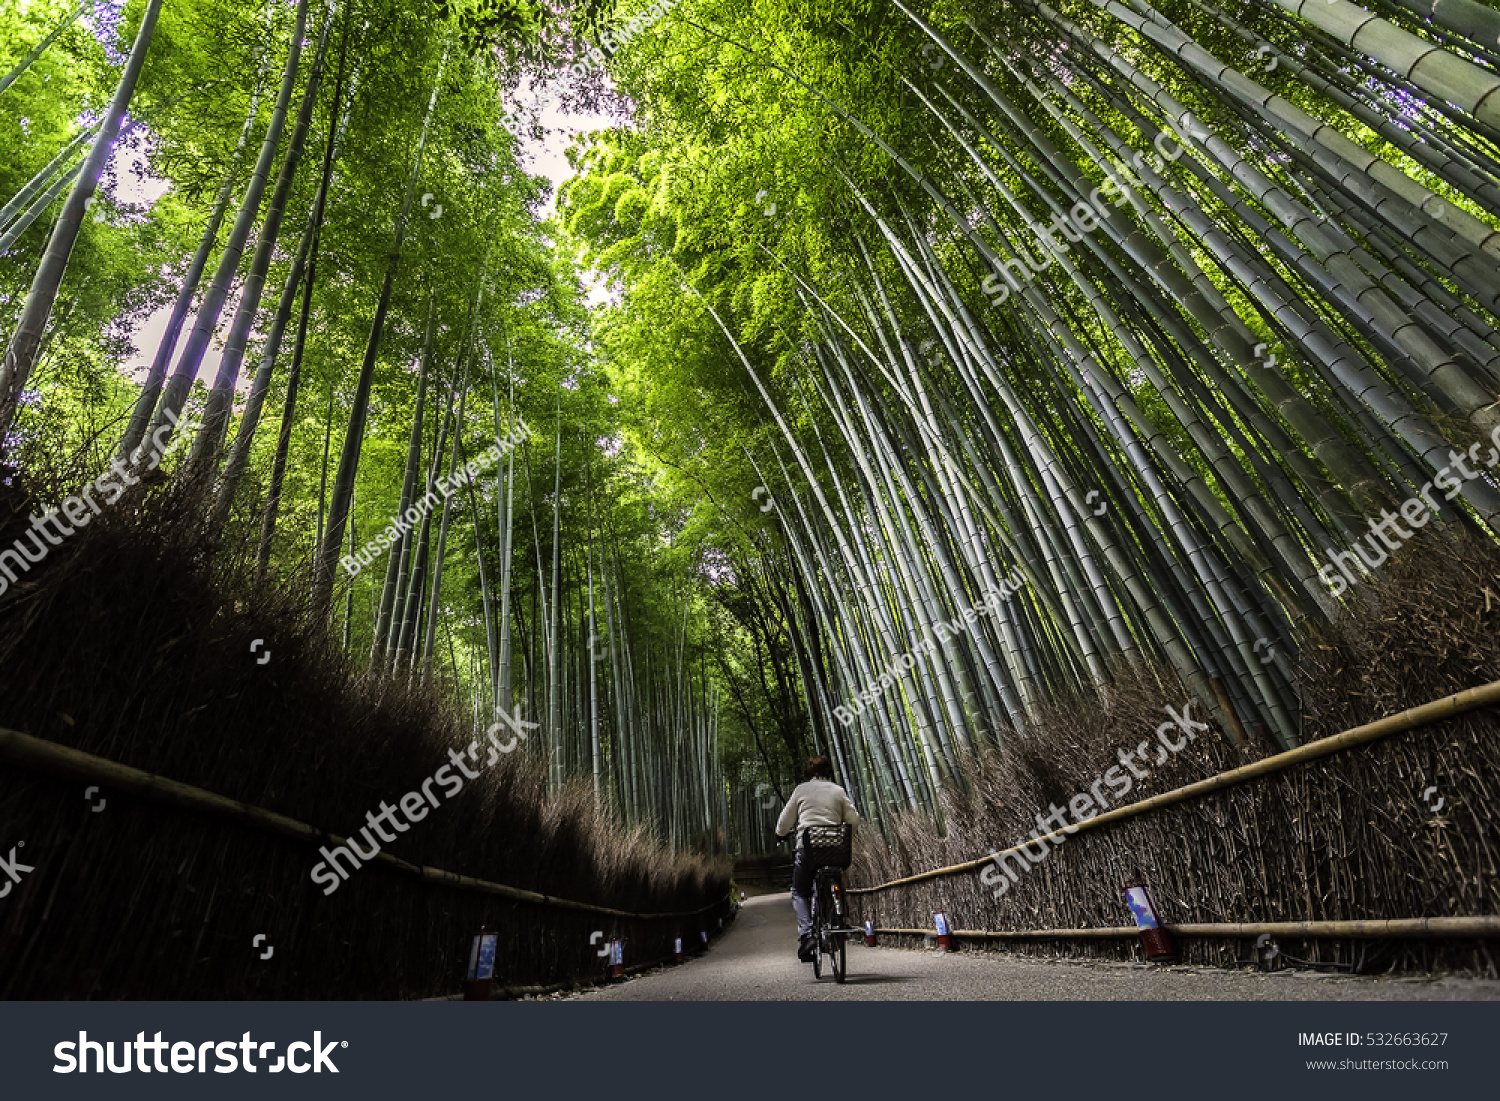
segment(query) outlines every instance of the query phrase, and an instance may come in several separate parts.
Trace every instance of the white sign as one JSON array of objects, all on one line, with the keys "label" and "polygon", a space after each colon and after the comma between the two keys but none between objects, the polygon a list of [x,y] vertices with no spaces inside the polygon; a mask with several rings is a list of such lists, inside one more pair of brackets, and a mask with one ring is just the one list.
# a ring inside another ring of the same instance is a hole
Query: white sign
[{"label": "white sign", "polygon": [[1126,889],[1127,905],[1135,920],[1138,928],[1142,930],[1150,930],[1159,928],[1153,912],[1149,899],[1144,888],[1132,886]]}]

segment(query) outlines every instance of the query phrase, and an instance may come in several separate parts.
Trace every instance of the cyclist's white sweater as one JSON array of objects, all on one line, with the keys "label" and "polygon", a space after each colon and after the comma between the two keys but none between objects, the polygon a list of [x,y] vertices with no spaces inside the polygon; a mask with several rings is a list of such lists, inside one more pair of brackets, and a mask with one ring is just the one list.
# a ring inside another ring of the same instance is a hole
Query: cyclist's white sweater
[{"label": "cyclist's white sweater", "polygon": [[831,781],[816,779],[805,782],[794,789],[777,822],[775,831],[778,836],[784,836],[794,828],[798,831],[797,845],[801,845],[801,830],[809,826],[835,826],[845,823],[856,824],[861,820],[844,789]]}]

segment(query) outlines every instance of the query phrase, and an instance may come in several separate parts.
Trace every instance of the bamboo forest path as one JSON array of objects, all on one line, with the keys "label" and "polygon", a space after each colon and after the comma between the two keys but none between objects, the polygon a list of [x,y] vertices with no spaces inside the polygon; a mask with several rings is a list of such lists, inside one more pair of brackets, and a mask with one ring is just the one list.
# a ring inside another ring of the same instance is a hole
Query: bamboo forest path
[{"label": "bamboo forest path", "polygon": [[950,954],[849,944],[847,983],[839,987],[826,970],[823,980],[814,979],[810,967],[795,960],[795,924],[787,894],[778,892],[746,900],[734,925],[702,957],[577,996],[596,1001],[925,1001],[984,1000],[1197,1001],[1492,1000],[1500,998],[1500,981],[1466,979],[1360,978],[1290,970],[1265,974],[1226,971],[1203,967],[1008,958],[967,950]]},{"label": "bamboo forest path", "polygon": [[[1016,3],[723,4],[713,0],[0,0],[0,999],[390,999],[451,993],[478,936],[493,936],[494,984],[538,991],[601,976],[605,938],[633,968],[729,920],[733,855],[764,853],[805,776],[837,780],[862,819],[848,898],[914,946],[936,909],[980,942],[1115,955],[1115,962],[853,947],[847,987],[796,963],[786,894],[763,895],[704,957],[588,996],[610,999],[1500,999],[1500,0],[1020,0]],[[1472,983],[1235,972],[1266,927],[1322,969],[1487,975]],[[1186,930],[1185,967],[1136,967],[1132,915],[1159,904],[1161,928]]]}]

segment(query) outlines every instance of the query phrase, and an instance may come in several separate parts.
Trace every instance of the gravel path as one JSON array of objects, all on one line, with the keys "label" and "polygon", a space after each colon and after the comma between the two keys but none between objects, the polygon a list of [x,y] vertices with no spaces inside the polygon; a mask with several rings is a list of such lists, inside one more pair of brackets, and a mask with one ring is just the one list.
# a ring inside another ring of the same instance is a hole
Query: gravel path
[{"label": "gravel path", "polygon": [[1020,959],[969,951],[954,953],[864,947],[861,939],[849,943],[847,984],[835,984],[826,965],[823,980],[815,980],[810,966],[795,960],[795,924],[788,895],[781,893],[748,899],[732,927],[704,956],[577,996],[584,999],[615,1001],[731,1000],[844,1001],[918,1000],[1261,1001],[1407,1001],[1500,1000],[1500,981],[1455,978],[1423,979],[1360,978],[1305,972],[1258,973],[1183,966]]}]

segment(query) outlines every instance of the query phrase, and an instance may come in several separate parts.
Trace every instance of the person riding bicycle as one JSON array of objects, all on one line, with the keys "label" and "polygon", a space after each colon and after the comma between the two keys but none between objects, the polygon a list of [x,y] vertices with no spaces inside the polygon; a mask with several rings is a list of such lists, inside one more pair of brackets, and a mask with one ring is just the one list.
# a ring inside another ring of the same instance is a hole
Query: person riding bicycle
[{"label": "person riding bicycle", "polygon": [[810,826],[837,826],[848,822],[851,828],[861,820],[845,790],[833,781],[833,769],[829,756],[817,756],[808,760],[806,767],[807,781],[794,789],[776,823],[775,831],[778,839],[783,839],[795,829],[797,836],[792,882],[792,903],[796,914],[799,940],[798,960],[810,963],[816,948],[812,932],[812,893],[816,868],[803,846],[803,830]]}]

